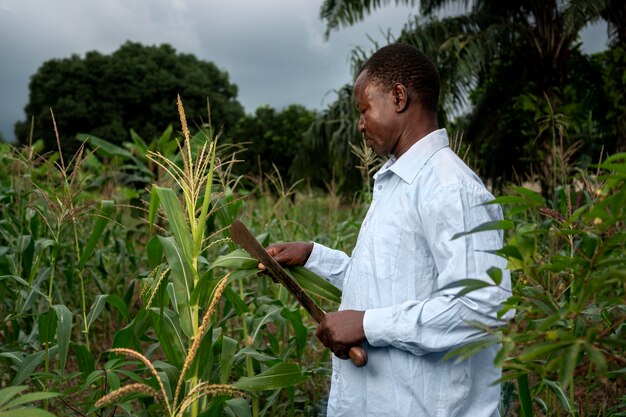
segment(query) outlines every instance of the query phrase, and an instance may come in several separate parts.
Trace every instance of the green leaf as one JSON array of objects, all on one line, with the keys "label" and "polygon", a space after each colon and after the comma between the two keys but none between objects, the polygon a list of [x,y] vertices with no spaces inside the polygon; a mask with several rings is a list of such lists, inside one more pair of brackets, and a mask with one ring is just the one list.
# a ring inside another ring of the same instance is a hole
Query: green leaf
[{"label": "green leaf", "polygon": [[448,360],[454,358],[464,359],[468,358],[481,351],[499,342],[497,338],[493,336],[486,336],[479,339],[457,348],[449,352],[444,356],[443,360]]},{"label": "green leaf", "polygon": [[56,312],[58,321],[57,330],[57,342],[59,349],[59,359],[60,363],[59,368],[64,371],[70,343],[73,320],[73,316],[70,310],[64,305],[53,305],[52,307]]},{"label": "green leaf", "polygon": [[527,348],[520,354],[518,358],[523,361],[527,361],[543,356],[556,350],[572,344],[572,341],[560,341],[558,342],[548,342],[536,343],[532,345]]},{"label": "green leaf", "polygon": [[148,259],[151,268],[155,268],[161,264],[163,255],[163,248],[157,236],[153,236],[149,241],[146,248],[147,249]]},{"label": "green leaf", "polygon": [[20,397],[13,400],[6,404],[5,408],[9,409],[14,408],[21,405],[52,398],[56,397],[60,395],[59,393],[51,392],[31,392],[33,393],[28,393],[20,395]]},{"label": "green leaf", "polygon": [[510,230],[514,228],[514,223],[510,220],[498,220],[484,223],[474,228],[469,231],[461,232],[454,235],[451,239],[452,240],[468,235],[472,234],[486,231],[499,230]]},{"label": "green leaf", "polygon": [[241,249],[237,249],[227,254],[219,257],[212,263],[211,268],[221,267],[231,269],[256,269],[259,262],[254,258],[249,255],[245,250]]},{"label": "green leaf", "polygon": [[252,417],[249,403],[246,399],[242,398],[234,398],[226,401],[225,406],[224,413],[229,417]]},{"label": "green leaf", "polygon": [[160,204],[160,200],[159,195],[157,191],[157,187],[153,186],[150,193],[149,217],[149,223],[150,233],[152,233],[155,218],[159,208]]},{"label": "green leaf", "polygon": [[21,408],[21,409],[6,411],[0,411],[0,417],[55,417],[54,415],[47,411],[39,409],[31,408]]},{"label": "green leaf", "polygon": [[0,390],[0,409],[5,407],[1,407],[8,402],[14,397],[21,392],[27,389],[27,386],[10,386]]},{"label": "green leaf", "polygon": [[269,306],[269,311],[261,318],[258,317],[253,320],[253,324],[250,333],[252,340],[256,340],[257,337],[260,332],[262,327],[269,322],[271,322],[275,316],[280,314],[283,308],[275,305]]},{"label": "green leaf", "polygon": [[170,224],[171,231],[184,255],[188,260],[192,260],[193,248],[193,244],[192,239],[182,206],[176,194],[172,189],[155,186],[158,196],[165,211]]},{"label": "green leaf", "polygon": [[499,286],[501,284],[502,280],[503,272],[502,274],[502,269],[495,267],[490,267],[487,272],[488,276],[492,279],[495,284],[495,285]]},{"label": "green leaf", "polygon": [[186,353],[186,349],[183,337],[180,331],[180,327],[178,318],[174,312],[166,308],[162,309],[162,315],[160,309],[155,308],[151,308],[149,312],[155,326],[153,326],[166,357],[171,363],[180,368],[182,367]]},{"label": "green leaf", "polygon": [[234,291],[229,286],[224,289],[223,297],[230,302],[233,306],[236,312],[239,316],[249,311],[248,306],[244,300]]},{"label": "green leaf", "polygon": [[277,357],[266,355],[257,351],[251,347],[245,347],[238,351],[235,356],[235,360],[238,364],[242,360],[247,356],[248,356],[260,362],[276,361]]},{"label": "green leaf", "polygon": [[98,148],[106,154],[110,156],[120,156],[128,158],[132,158],[132,154],[125,149],[103,139],[94,136],[89,134],[79,133],[75,136],[81,142],[85,141]]},{"label": "green leaf", "polygon": [[179,314],[180,324],[184,334],[190,337],[193,337],[193,315],[190,306],[190,302],[194,287],[193,270],[188,260],[174,240],[175,239],[158,236],[164,249],[167,260],[171,270],[170,276],[173,282],[176,304]]},{"label": "green leaf", "polygon": [[571,403],[570,403],[569,399],[564,393],[560,386],[555,382],[547,379],[543,379],[543,383],[552,390],[552,391],[561,404],[562,407],[566,412],[571,413],[573,408]]},{"label": "green leaf", "polygon": [[529,201],[526,199],[522,197],[518,196],[512,196],[507,195],[503,196],[500,196],[484,204],[484,205],[497,204],[510,204],[529,205]]},{"label": "green leaf", "polygon": [[223,335],[222,342],[222,348],[220,356],[220,383],[225,384],[229,381],[232,368],[234,360],[234,357],[238,343],[237,341],[233,339]]},{"label": "green leaf", "polygon": [[336,287],[325,279],[303,267],[294,267],[289,268],[288,272],[301,287],[309,293],[316,295],[324,299],[339,303],[341,302],[341,290]]},{"label": "green leaf", "polygon": [[83,270],[87,261],[90,257],[98,241],[111,217],[111,214],[115,203],[111,200],[102,200],[100,204],[100,210],[98,214],[98,218],[95,224],[89,239],[80,256],[79,269]]},{"label": "green leaf", "polygon": [[272,390],[292,386],[306,381],[308,377],[303,375],[298,365],[291,363],[282,362],[257,375],[250,377],[241,377],[238,381],[233,384],[238,389],[250,391]]},{"label": "green leaf", "polygon": [[196,306],[207,307],[210,301],[210,296],[218,283],[219,283],[219,279],[213,279],[213,271],[209,269],[203,275],[198,281],[196,286],[195,286],[190,299],[190,304]]},{"label": "green leaf", "polygon": [[445,291],[452,288],[463,287],[463,289],[454,295],[454,298],[458,298],[463,296],[471,292],[487,287],[493,286],[493,284],[482,280],[476,279],[460,279],[462,280],[455,281],[443,287],[438,291]]},{"label": "green leaf", "polygon": [[39,315],[38,320],[39,342],[43,344],[53,342],[56,332],[58,321],[56,313],[51,309],[50,309],[45,312]]},{"label": "green leaf", "polygon": [[513,186],[512,190],[523,196],[527,197],[528,200],[537,206],[541,206],[545,205],[544,198],[539,194],[529,189],[519,186]]},{"label": "green leaf", "polygon": [[574,375],[574,371],[578,362],[578,357],[580,353],[581,347],[581,343],[575,342],[566,350],[565,355],[562,356],[561,361],[560,385],[566,387],[573,383]]},{"label": "green leaf", "polygon": [[126,321],[130,320],[127,307],[124,301],[119,296],[111,294],[101,294],[97,295],[93,303],[87,316],[87,327],[89,328],[102,312],[104,309],[106,303],[115,308],[119,311]]},{"label": "green leaf", "polygon": [[608,368],[606,359],[600,350],[595,348],[591,343],[585,343],[583,347],[585,351],[588,355],[591,362],[595,365],[597,373],[604,376],[608,374]]},{"label": "green leaf", "polygon": [[95,361],[94,357],[85,345],[72,342],[71,346],[74,350],[76,356],[78,367],[83,377],[83,378],[95,371]]},{"label": "green leaf", "polygon": [[522,413],[522,417],[533,417],[532,402],[528,379],[528,374],[523,374],[517,377],[518,391],[519,399]]},{"label": "green leaf", "polygon": [[[44,361],[46,353],[45,349],[31,354],[23,358],[21,363],[11,384],[11,385],[15,386],[21,384],[28,377],[32,375],[36,367],[40,365]],[[54,346],[48,349],[48,353],[49,357],[54,357],[58,352],[58,346]]]}]

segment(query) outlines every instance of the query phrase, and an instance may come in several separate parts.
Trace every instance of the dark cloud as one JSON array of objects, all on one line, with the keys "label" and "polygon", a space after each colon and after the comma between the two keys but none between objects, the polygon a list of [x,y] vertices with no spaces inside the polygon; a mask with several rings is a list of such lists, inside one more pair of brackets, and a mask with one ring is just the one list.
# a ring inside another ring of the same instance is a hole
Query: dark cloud
[{"label": "dark cloud", "polygon": [[378,11],[357,26],[334,32],[326,43],[323,39],[324,26],[318,17],[321,0],[268,0],[260,1],[240,0],[218,1],[196,0],[94,0],[88,1],[60,0],[0,0],[0,54],[3,58],[0,74],[0,129],[6,139],[13,139],[13,123],[26,117],[23,108],[27,100],[29,78],[44,61],[97,50],[103,53],[111,53],[127,40],[150,44],[169,43],[180,52],[192,53],[202,59],[211,61],[229,73],[231,81],[239,86],[239,99],[249,113],[264,103],[279,108],[292,103],[299,103],[311,108],[321,108],[334,98],[327,93],[350,81],[349,53],[355,45],[370,47],[369,35],[382,42],[383,34],[390,26],[397,34],[412,12],[410,8],[389,6]]}]

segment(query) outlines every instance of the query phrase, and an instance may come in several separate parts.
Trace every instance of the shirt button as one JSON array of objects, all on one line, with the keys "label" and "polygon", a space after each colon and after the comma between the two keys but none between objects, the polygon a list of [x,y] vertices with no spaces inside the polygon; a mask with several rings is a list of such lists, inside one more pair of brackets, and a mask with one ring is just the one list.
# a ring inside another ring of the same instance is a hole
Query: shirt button
[{"label": "shirt button", "polygon": [[378,190],[382,190],[382,185],[379,185],[378,188]]}]

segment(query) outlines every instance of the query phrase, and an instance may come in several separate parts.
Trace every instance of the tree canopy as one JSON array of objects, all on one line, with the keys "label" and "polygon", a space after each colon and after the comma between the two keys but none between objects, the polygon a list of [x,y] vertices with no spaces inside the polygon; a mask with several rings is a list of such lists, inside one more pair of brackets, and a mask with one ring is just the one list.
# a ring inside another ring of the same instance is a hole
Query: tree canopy
[{"label": "tree canopy", "polygon": [[113,143],[120,144],[129,137],[131,127],[145,138],[155,138],[170,124],[177,122],[176,97],[180,94],[184,101],[190,128],[208,122],[207,100],[210,100],[210,114],[212,126],[227,130],[235,125],[243,113],[243,108],[236,98],[238,90],[236,85],[230,82],[228,74],[210,62],[200,60],[193,55],[178,53],[171,45],[147,46],[132,42],[127,42],[109,56],[95,51],[87,52],[84,57],[75,55],[68,58],[47,60],[31,78],[29,100],[25,107],[26,119],[17,123],[15,129],[18,140],[24,144],[30,136],[31,117],[34,117],[33,139],[43,138],[47,150],[57,149],[50,109],[54,111],[63,150],[72,154],[78,144],[74,136],[78,133],[87,133],[104,138]]},{"label": "tree canopy", "polygon": [[292,164],[302,145],[303,135],[315,119],[316,113],[300,105],[292,104],[279,111],[269,106],[260,106],[253,115],[244,115],[231,131],[230,138],[232,142],[242,144],[244,149],[237,157],[243,161],[235,166],[235,171],[241,174],[250,174],[256,176],[274,173],[274,165],[281,175],[289,175],[293,180],[294,176],[301,179],[300,171]]},{"label": "tree canopy", "polygon": [[[425,0],[420,2],[419,14],[405,24],[399,37],[390,41],[411,43],[429,55],[439,69],[442,80],[440,119],[449,127],[464,132],[464,139],[471,144],[482,175],[497,183],[534,171],[538,172],[554,166],[554,144],[565,138],[561,145],[565,151],[579,151],[594,158],[604,144],[608,150],[623,149],[626,144],[626,109],[622,92],[626,58],[626,3],[620,0],[521,0],[509,1],[489,0],[470,2],[455,0]],[[365,15],[391,2],[387,0],[324,0],[320,15],[327,25],[327,34],[341,26],[349,26],[363,19]],[[608,23],[611,43],[610,50],[593,57],[581,53],[579,35],[582,28],[601,19]],[[357,48],[353,55],[354,68],[358,69],[369,53]],[[449,115],[468,109],[467,114],[452,125]],[[456,5],[461,13],[451,16],[445,12],[450,5]],[[395,0],[396,4],[416,5],[414,0]],[[337,121],[336,115],[326,121],[329,126]],[[346,100],[346,96],[338,95],[338,101]],[[344,138],[355,140],[353,135]]]}]

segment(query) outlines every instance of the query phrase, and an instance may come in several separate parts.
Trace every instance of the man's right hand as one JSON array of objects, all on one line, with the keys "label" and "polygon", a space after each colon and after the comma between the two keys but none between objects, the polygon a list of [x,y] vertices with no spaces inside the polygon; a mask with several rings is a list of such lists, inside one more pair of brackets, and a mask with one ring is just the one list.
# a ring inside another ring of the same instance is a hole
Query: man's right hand
[{"label": "man's right hand", "polygon": [[[303,266],[309,258],[313,248],[313,242],[288,242],[286,243],[279,243],[270,245],[266,250],[279,264],[286,266]],[[260,262],[257,267],[262,270],[265,270],[265,266]]]}]

